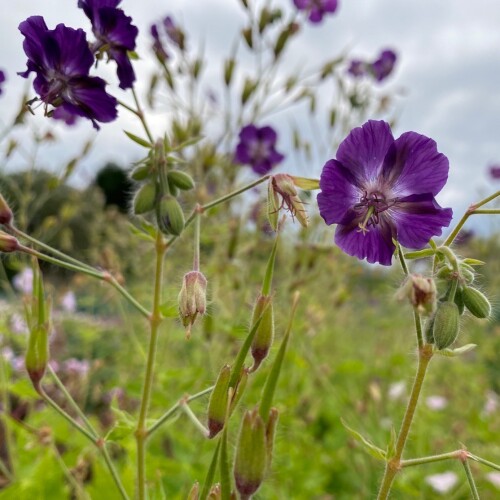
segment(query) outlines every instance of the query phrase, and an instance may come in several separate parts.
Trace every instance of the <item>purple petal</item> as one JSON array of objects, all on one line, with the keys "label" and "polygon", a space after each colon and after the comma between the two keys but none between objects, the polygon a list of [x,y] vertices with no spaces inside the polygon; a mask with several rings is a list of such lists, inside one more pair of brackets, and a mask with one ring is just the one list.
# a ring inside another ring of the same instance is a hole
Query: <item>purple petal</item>
[{"label": "purple petal", "polygon": [[447,157],[438,152],[436,142],[428,137],[412,132],[406,132],[397,139],[387,153],[382,170],[382,176],[385,182],[392,186],[392,191],[399,196],[406,196],[413,194],[431,193],[435,195],[441,191],[448,178],[449,163]]},{"label": "purple petal", "polygon": [[251,124],[246,126],[242,128],[239,134],[240,141],[243,142],[247,143],[251,142],[256,141],[259,139],[258,134],[258,130],[256,126]]},{"label": "purple petal", "polygon": [[382,165],[387,152],[389,148],[394,141],[389,124],[383,121],[368,120],[363,126],[353,129],[344,141],[339,146],[336,157],[338,161],[354,175],[360,185],[368,183],[376,178]]},{"label": "purple petal", "polygon": [[427,245],[431,238],[442,235],[442,227],[448,227],[452,219],[453,213],[451,208],[441,208],[434,198],[431,194],[419,194],[406,197],[395,205],[390,214],[396,225],[397,229],[397,239],[403,246],[414,249],[420,249]]},{"label": "purple petal", "polygon": [[264,126],[258,130],[258,137],[261,142],[266,142],[272,145],[276,144],[277,138],[277,134],[273,128],[269,126]]},{"label": "purple petal", "polygon": [[130,51],[135,49],[136,43],[136,38],[138,34],[138,28],[132,24],[132,18],[128,16],[120,9],[107,7],[105,8],[100,8],[98,12],[98,23],[95,24],[99,35],[103,36],[112,47],[119,47]]},{"label": "purple petal", "polygon": [[362,232],[357,225],[360,220],[354,219],[350,225],[338,225],[335,234],[335,243],[346,253],[357,258],[362,259],[366,258],[369,263],[379,263],[383,265],[391,265],[392,255],[394,254],[395,246],[392,240],[394,236],[394,229],[384,217],[380,217],[380,223],[373,227],[367,232]]},{"label": "purple petal", "polygon": [[271,163],[269,159],[264,159],[260,161],[252,164],[251,163],[251,167],[254,172],[260,175],[264,175],[271,171],[274,166],[275,165]]},{"label": "purple petal", "polygon": [[307,9],[310,5],[310,0],[294,0],[294,3],[296,7],[300,10],[302,10]]},{"label": "purple petal", "polygon": [[65,26],[59,23],[52,32],[59,49],[59,59],[58,61],[60,72],[67,76],[78,76],[87,75],[94,61],[94,58],[89,48],[86,38],[85,32],[81,29],[76,30]]},{"label": "purple petal", "polygon": [[236,148],[235,157],[236,162],[239,163],[245,164],[250,163],[252,159],[250,156],[248,148],[246,143],[240,142],[237,146]]},{"label": "purple petal", "polygon": [[352,182],[352,177],[346,169],[336,160],[329,160],[324,167],[320,179],[320,187],[321,191],[317,197],[320,214],[328,225],[335,223],[341,223],[351,208],[358,202],[361,192]]},{"label": "purple petal", "polygon": [[316,24],[321,22],[323,18],[324,12],[321,8],[317,7],[312,7],[308,18],[312,23]]},{"label": "purple petal", "polygon": [[117,65],[117,75],[120,83],[119,87],[123,89],[132,88],[133,84],[136,79],[132,64],[125,50],[116,50],[112,49],[110,52],[111,57],[116,61]]}]

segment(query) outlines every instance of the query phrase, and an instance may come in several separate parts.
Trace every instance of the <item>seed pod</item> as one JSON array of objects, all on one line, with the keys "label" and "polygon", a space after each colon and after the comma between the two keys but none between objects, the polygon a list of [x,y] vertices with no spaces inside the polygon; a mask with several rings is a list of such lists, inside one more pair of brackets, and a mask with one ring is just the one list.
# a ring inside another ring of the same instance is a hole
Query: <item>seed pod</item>
[{"label": "seed pod", "polygon": [[464,287],[463,292],[463,300],[465,305],[472,315],[478,318],[486,318],[490,316],[491,312],[491,305],[487,297],[483,293],[476,289],[471,287]]},{"label": "seed pod", "polygon": [[279,416],[278,410],[272,407],[269,413],[269,417],[266,428],[266,449],[267,455],[266,472],[268,473],[271,466],[273,453],[275,435]]},{"label": "seed pod", "polygon": [[434,317],[430,318],[429,318],[425,324],[425,327],[424,334],[426,342],[430,344],[434,344],[435,342],[434,336],[433,333],[434,321]]},{"label": "seed pod", "polygon": [[272,300],[272,296],[264,295],[259,295],[254,308],[252,319],[252,326],[256,323],[258,319],[262,316],[261,322],[258,327],[251,345],[251,354],[254,359],[254,363],[250,370],[252,372],[256,371],[263,360],[267,357],[274,338],[274,317]]},{"label": "seed pod", "polygon": [[223,429],[226,417],[228,402],[228,396],[229,382],[231,374],[231,369],[229,365],[226,365],[222,367],[213,390],[210,397],[207,414],[208,418],[209,439],[214,437]]},{"label": "seed pod", "polygon": [[154,209],[157,195],[157,189],[156,184],[152,183],[146,183],[137,191],[134,197],[133,204],[133,210],[136,215],[140,215],[148,212]]},{"label": "seed pod", "polygon": [[0,230],[0,252],[8,253],[13,252],[18,250],[20,245],[18,241],[15,237],[4,232]]},{"label": "seed pod", "polygon": [[454,301],[458,308],[460,315],[462,315],[464,311],[464,301],[462,287],[458,286],[455,294]]},{"label": "seed pod", "polygon": [[194,188],[195,184],[191,176],[183,171],[177,170],[172,170],[167,173],[168,182],[169,180],[169,185],[173,185],[182,190],[190,190]]},{"label": "seed pod", "polygon": [[224,64],[224,81],[226,86],[230,85],[232,80],[235,67],[235,61],[232,57],[231,59],[226,60]]},{"label": "seed pod", "polygon": [[433,335],[436,347],[440,350],[450,346],[456,339],[458,335],[460,315],[458,307],[454,302],[444,302],[439,305],[434,318]]},{"label": "seed pod", "polygon": [[149,176],[151,168],[150,165],[139,165],[131,172],[130,176],[133,180],[137,181],[141,181],[145,179]]},{"label": "seed pod", "polygon": [[0,224],[5,224],[7,225],[11,223],[13,216],[12,210],[10,208],[3,196],[0,193]]},{"label": "seed pod", "polygon": [[183,211],[175,197],[168,195],[164,195],[157,203],[156,207],[158,228],[166,234],[171,234],[177,236],[179,236],[183,230],[185,224]]}]

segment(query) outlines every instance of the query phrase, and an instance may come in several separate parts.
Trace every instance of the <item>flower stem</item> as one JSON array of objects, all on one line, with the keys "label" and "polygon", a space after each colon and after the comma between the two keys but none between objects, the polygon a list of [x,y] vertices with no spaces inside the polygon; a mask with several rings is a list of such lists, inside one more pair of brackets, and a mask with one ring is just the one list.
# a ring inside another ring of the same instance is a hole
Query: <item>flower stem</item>
[{"label": "flower stem", "polygon": [[197,212],[195,226],[194,242],[193,271],[199,271],[200,261],[200,223],[201,213]]},{"label": "flower stem", "polygon": [[480,457],[469,453],[468,455],[470,459],[476,461],[485,465],[498,471],[500,471],[500,465],[494,463],[484,459]]},{"label": "flower stem", "polygon": [[149,141],[154,144],[154,140],[152,135],[147,124],[143,111],[136,93],[135,89],[132,87],[132,93],[133,97],[136,107],[136,111],[135,113],[141,122],[145,132],[148,137]]},{"label": "flower stem", "polygon": [[419,458],[404,460],[400,461],[401,468],[436,462],[452,459],[462,459],[465,450],[456,450],[451,452]]},{"label": "flower stem", "polygon": [[471,492],[472,498],[475,500],[480,500],[479,494],[471,471],[470,466],[467,460],[462,460],[462,464],[464,468],[467,477]]},{"label": "flower stem", "polygon": [[209,433],[208,429],[204,426],[196,416],[187,403],[188,402],[182,401],[181,404],[181,408],[182,410],[195,426],[202,434],[204,437],[208,437]]},{"label": "flower stem", "polygon": [[153,311],[150,317],[150,334],[148,354],[140,408],[140,412],[136,430],[137,456],[137,478],[138,496],[139,500],[146,500],[146,495],[145,454],[146,442],[148,435],[146,424],[146,419],[151,397],[153,379],[159,327],[162,318],[160,310],[163,275],[163,265],[166,246],[161,232],[158,230],[156,240],[156,264],[154,282]]},{"label": "flower stem", "polygon": [[394,456],[387,462],[385,471],[379,491],[377,499],[379,500],[387,499],[393,482],[395,477],[401,468],[401,459],[411,426],[421,391],[427,369],[433,354],[432,345],[426,343],[419,351],[418,366],[410,397],[397,439]]}]

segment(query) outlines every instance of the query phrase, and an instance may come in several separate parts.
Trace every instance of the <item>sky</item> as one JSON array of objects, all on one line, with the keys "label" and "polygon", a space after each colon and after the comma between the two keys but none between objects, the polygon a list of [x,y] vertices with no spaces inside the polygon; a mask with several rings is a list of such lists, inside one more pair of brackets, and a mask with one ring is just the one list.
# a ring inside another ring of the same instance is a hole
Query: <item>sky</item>
[{"label": "sky", "polygon": [[[301,42],[294,45],[294,61],[322,61],[348,47],[353,56],[373,60],[381,48],[393,47],[399,55],[398,65],[385,88],[403,95],[398,101],[395,137],[410,130],[432,137],[450,161],[449,182],[437,198],[441,205],[451,206],[458,215],[471,203],[500,188],[499,180],[495,186],[486,173],[489,166],[500,161],[500,3],[492,0],[429,0],[409,1],[379,0],[340,1],[340,7],[335,15],[327,18],[318,26],[308,25],[301,34]],[[206,56],[220,58],[227,53],[230,42],[242,19],[239,0],[122,0],[121,6],[143,33],[139,37],[138,53],[146,53],[149,42],[147,34],[149,25],[170,13],[185,27],[191,38],[207,42]],[[8,121],[19,105],[20,94],[27,83],[15,73],[24,70],[26,58],[22,49],[22,37],[17,29],[18,24],[32,14],[43,15],[50,29],[59,22],[90,31],[88,21],[77,6],[77,0],[16,0],[0,13],[0,69],[6,70],[8,80],[0,97],[1,121]],[[104,125],[96,136],[88,122],[69,130],[60,124],[55,128],[63,143],[46,146],[40,159],[46,167],[53,168],[77,154],[85,140],[96,138],[92,152],[79,168],[78,175],[81,182],[92,179],[94,166],[111,160],[125,166],[138,159],[143,152],[135,145],[124,139],[123,130],[139,131],[132,117],[121,111],[118,124]],[[150,74],[151,67],[148,61],[142,60],[135,65],[138,76]],[[319,176],[324,162],[318,162],[306,173],[310,176]],[[293,8],[291,0],[277,0],[272,4]],[[100,76],[114,78],[112,67],[106,67]],[[35,117],[34,123],[41,124],[42,117]],[[287,171],[286,161],[280,170]],[[119,89],[111,87],[113,93]]]}]

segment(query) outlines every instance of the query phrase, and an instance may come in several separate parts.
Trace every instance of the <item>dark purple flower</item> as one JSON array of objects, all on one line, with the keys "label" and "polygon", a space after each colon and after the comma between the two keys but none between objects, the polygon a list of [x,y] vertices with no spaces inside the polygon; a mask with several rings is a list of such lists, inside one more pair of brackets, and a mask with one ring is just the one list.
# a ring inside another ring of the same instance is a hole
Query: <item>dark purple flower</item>
[{"label": "dark purple flower", "polygon": [[500,165],[493,165],[489,167],[489,173],[491,178],[495,180],[499,180],[500,178]]},{"label": "dark purple flower", "polygon": [[131,88],[135,79],[135,74],[130,60],[128,56],[128,51],[134,51],[136,44],[136,38],[138,34],[138,29],[132,23],[131,17],[126,16],[122,9],[116,8],[122,0],[78,0],[78,7],[83,9],[86,15],[90,20],[92,25],[92,29],[97,41],[94,47],[94,51],[102,50],[107,52],[108,56],[117,62],[117,73],[120,83],[120,88],[124,89]]},{"label": "dark purple flower", "polygon": [[327,224],[337,224],[335,242],[345,253],[372,262],[390,266],[395,247],[393,239],[407,248],[422,249],[432,237],[441,235],[443,227],[447,227],[452,219],[452,209],[442,209],[434,199],[447,181],[449,166],[448,159],[437,151],[436,141],[414,132],[407,132],[395,141],[387,122],[370,120],[361,127],[355,128],[339,146],[336,157],[325,164],[320,179],[321,192],[317,198],[321,215]]},{"label": "dark purple flower", "polygon": [[89,76],[89,71],[94,61],[94,57],[90,51],[84,31],[80,29],[75,30],[60,24],[53,30],[49,30],[42,16],[32,16],[19,25],[19,29],[25,37],[23,47],[28,58],[26,71],[18,74],[26,79],[30,72],[35,72],[36,76],[33,83],[34,88],[44,103],[55,107],[54,117],[67,120],[69,116],[78,116],[90,119],[97,130],[99,128],[96,122],[109,122],[115,119],[117,115],[117,100],[105,92],[105,81],[99,78]]},{"label": "dark purple flower", "polygon": [[320,23],[326,13],[334,13],[338,6],[338,0],[294,0],[295,6],[300,10],[304,10],[308,12],[309,20],[313,23]]},{"label": "dark purple flower", "polygon": [[169,55],[164,46],[160,37],[157,24],[153,24],[150,28],[150,32],[153,39],[153,43],[152,47],[155,54],[158,60],[162,63],[169,59]]},{"label": "dark purple flower", "polygon": [[236,148],[235,160],[239,163],[250,165],[256,174],[264,175],[268,173],[274,166],[283,160],[284,155],[276,151],[275,147],[277,139],[277,135],[273,128],[266,126],[259,128],[252,124],[246,126],[240,131],[239,136],[240,141]]},{"label": "dark purple flower", "polygon": [[0,71],[0,95],[2,94],[3,90],[1,86],[5,81],[6,79],[5,72],[1,70]]},{"label": "dark purple flower", "polygon": [[348,69],[348,73],[355,77],[361,77],[366,75],[368,70],[367,65],[366,63],[360,60],[352,60]]},{"label": "dark purple flower", "polygon": [[392,72],[397,59],[396,53],[393,50],[387,49],[382,51],[377,59],[371,64],[370,68],[376,80],[380,82],[386,78]]},{"label": "dark purple flower", "polygon": [[163,25],[166,33],[170,40],[175,44],[183,51],[185,47],[185,36],[183,31],[176,25],[171,17],[167,16],[163,21]]}]

